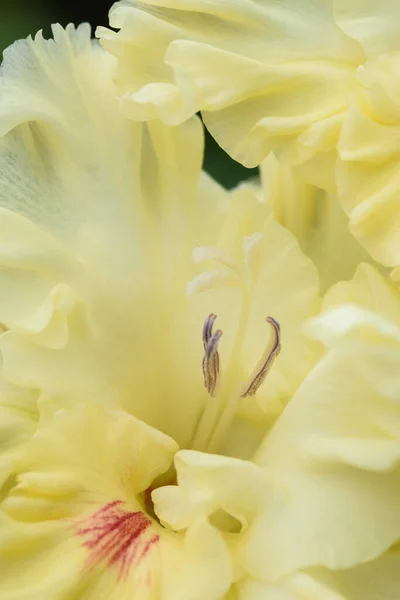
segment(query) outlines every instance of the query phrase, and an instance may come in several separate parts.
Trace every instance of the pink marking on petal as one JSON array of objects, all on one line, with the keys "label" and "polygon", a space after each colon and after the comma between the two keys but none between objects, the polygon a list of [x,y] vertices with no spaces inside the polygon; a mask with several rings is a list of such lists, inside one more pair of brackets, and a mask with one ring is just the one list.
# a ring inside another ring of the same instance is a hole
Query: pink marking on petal
[{"label": "pink marking on petal", "polygon": [[138,566],[148,553],[160,539],[159,535],[148,535],[152,532],[146,530],[152,525],[152,521],[142,512],[130,512],[123,508],[124,503],[118,500],[109,503],[85,519],[79,522],[75,528],[76,534],[83,538],[83,545],[89,552],[87,566],[91,568],[101,563],[105,563],[118,569],[118,580],[126,579],[132,567]]}]

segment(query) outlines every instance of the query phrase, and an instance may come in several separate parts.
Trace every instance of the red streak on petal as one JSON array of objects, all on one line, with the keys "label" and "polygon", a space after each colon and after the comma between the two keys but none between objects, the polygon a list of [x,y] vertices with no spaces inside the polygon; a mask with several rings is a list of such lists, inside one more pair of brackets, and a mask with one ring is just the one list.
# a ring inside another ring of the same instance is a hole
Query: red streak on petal
[{"label": "red streak on petal", "polygon": [[75,529],[77,535],[83,538],[83,546],[89,550],[88,567],[93,567],[101,563],[105,563],[118,569],[118,580],[125,579],[128,575],[132,567],[138,566],[148,553],[151,548],[160,540],[159,535],[149,535],[148,529],[153,522],[142,512],[131,512],[124,510],[122,501],[117,500],[109,503],[87,518],[78,523]]}]

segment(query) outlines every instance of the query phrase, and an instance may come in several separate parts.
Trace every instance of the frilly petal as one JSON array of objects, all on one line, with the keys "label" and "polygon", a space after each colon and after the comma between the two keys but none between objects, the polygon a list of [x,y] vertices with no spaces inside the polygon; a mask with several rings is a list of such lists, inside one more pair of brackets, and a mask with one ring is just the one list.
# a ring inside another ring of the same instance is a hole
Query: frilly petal
[{"label": "frilly petal", "polygon": [[118,58],[118,86],[124,111],[137,121],[159,117],[167,123],[178,124],[198,110],[203,110],[206,124],[221,146],[246,166],[256,166],[272,150],[285,160],[297,164],[304,163],[318,153],[331,149],[338,130],[337,123],[332,130],[332,123],[345,109],[347,95],[354,85],[354,69],[364,58],[358,43],[347,37],[335,24],[330,1],[311,6],[308,1],[271,3],[239,2],[234,0],[204,4],[194,0],[186,2],[162,0],[140,2],[129,0],[114,4],[110,13],[110,26],[120,29],[118,33],[102,28],[97,31],[103,45]]},{"label": "frilly petal", "polygon": [[386,266],[396,266],[400,261],[399,238],[400,225],[397,207],[400,187],[398,154],[399,144],[400,88],[398,84],[400,69],[400,45],[398,51],[380,55],[360,67],[357,72],[358,88],[357,92],[351,100],[349,110],[344,121],[338,144],[339,156],[336,172],[339,199],[348,216],[351,231],[375,260]]},{"label": "frilly petal", "polygon": [[[0,141],[0,258],[1,274],[0,322],[9,330],[1,340],[5,374],[16,384],[41,389],[47,396],[61,398],[67,403],[94,397],[102,404],[124,406],[140,417],[172,433],[176,438],[189,437],[204,399],[200,365],[195,379],[191,370],[201,364],[201,357],[178,378],[171,374],[170,362],[175,355],[191,356],[192,340],[188,331],[185,286],[191,274],[191,248],[196,242],[190,219],[195,218],[207,235],[215,230],[219,203],[214,196],[204,198],[211,190],[220,195],[219,186],[199,180],[203,155],[203,135],[200,121],[195,117],[180,127],[170,128],[156,121],[143,126],[124,119],[119,109],[113,80],[115,60],[91,39],[89,27],[54,27],[54,40],[44,40],[41,35],[17,43],[7,50],[1,76],[1,106],[5,135]],[[159,337],[165,313],[172,314],[169,334]],[[177,423],[167,398],[179,403],[182,422]],[[163,386],[164,408],[160,410],[160,380]],[[153,333],[159,341],[155,352]],[[196,398],[191,404],[181,398]]]},{"label": "frilly petal", "polygon": [[335,20],[343,31],[352,38],[360,42],[368,58],[399,49],[398,25],[398,21],[400,17],[400,8],[399,3],[395,0],[384,0],[378,3],[374,0],[333,0]]},{"label": "frilly petal", "polygon": [[[186,450],[181,450],[175,457],[175,464],[178,482],[178,486],[168,486],[157,489],[152,494],[156,512],[161,521],[178,530],[187,528],[191,523],[211,516],[219,510],[224,511],[242,524],[246,526],[259,505],[261,494],[266,485],[266,479],[262,469],[251,463],[227,457]],[[218,523],[218,513],[214,522]]]},{"label": "frilly petal", "polygon": [[261,176],[264,196],[277,221],[295,235],[303,252],[314,262],[318,269],[322,292],[337,281],[346,279],[352,276],[356,267],[361,261],[369,258],[367,253],[350,232],[348,226],[348,218],[339,203],[337,197],[302,181],[296,169],[281,165],[271,153],[261,165]]},{"label": "frilly petal", "polygon": [[305,572],[294,572],[275,582],[269,582],[246,578],[234,586],[235,593],[232,597],[239,600],[313,600],[320,598],[327,600],[347,600],[351,598],[363,598],[363,600],[390,600],[396,596],[400,580],[399,573],[399,552],[395,548],[373,561],[350,569],[331,572],[321,568],[309,570]]},{"label": "frilly petal", "polygon": [[400,325],[400,293],[398,287],[380,273],[377,268],[367,263],[361,263],[357,268],[351,281],[341,281],[332,286],[325,296],[323,303],[322,310],[327,311],[342,304],[354,304],[368,311],[374,312],[397,325]]},{"label": "frilly petal", "polygon": [[[249,529],[244,553],[247,567],[255,577],[278,577],[295,569],[321,564],[332,569],[348,568],[377,557],[398,540],[400,524],[397,508],[400,472],[398,459],[400,411],[398,399],[400,352],[400,328],[354,306],[334,309],[314,321],[313,332],[329,344],[330,349],[302,384],[255,456],[255,463],[265,468],[273,483],[263,508]],[[320,542],[329,538],[329,545]]]},{"label": "frilly petal", "polygon": [[[4,492],[2,500],[0,554],[3,568],[0,574],[0,598],[25,597],[53,599],[55,595],[74,596],[84,589],[86,597],[93,600],[106,592],[108,598],[148,600],[158,595],[166,600],[187,600],[189,592],[195,600],[219,598],[228,590],[231,577],[230,560],[221,533],[205,522],[197,522],[184,535],[163,529],[148,513],[147,487],[161,474],[167,471],[177,445],[173,440],[122,412],[106,411],[92,405],[81,405],[69,410],[61,410],[49,421],[41,426],[31,440],[19,452],[12,484]],[[19,577],[22,569],[25,577]]]},{"label": "frilly petal", "polygon": [[14,385],[4,379],[3,373],[1,373],[0,380],[0,489],[4,482],[6,482],[9,476],[13,476],[14,461],[15,453],[18,452],[19,447],[27,441],[36,430],[39,418],[37,402],[39,393],[35,390],[25,389]]}]

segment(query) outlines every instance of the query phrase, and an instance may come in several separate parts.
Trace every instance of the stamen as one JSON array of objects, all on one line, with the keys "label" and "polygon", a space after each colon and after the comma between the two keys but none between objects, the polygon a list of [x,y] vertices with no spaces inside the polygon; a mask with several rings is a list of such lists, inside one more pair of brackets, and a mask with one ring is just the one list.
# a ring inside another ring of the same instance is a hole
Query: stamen
[{"label": "stamen", "polygon": [[281,340],[279,323],[271,317],[265,317],[265,321],[271,325],[274,334],[267,347],[259,364],[256,368],[251,377],[250,383],[246,388],[245,392],[241,396],[242,398],[255,395],[255,394],[264,381],[275,359],[280,354],[281,346],[280,340]]},{"label": "stamen", "polygon": [[211,313],[206,320],[203,327],[203,343],[205,352],[202,364],[204,380],[204,384],[210,396],[214,396],[216,387],[218,382],[219,370],[219,363],[218,344],[223,332],[219,329],[214,333],[212,332],[214,323],[217,317],[215,314]]}]

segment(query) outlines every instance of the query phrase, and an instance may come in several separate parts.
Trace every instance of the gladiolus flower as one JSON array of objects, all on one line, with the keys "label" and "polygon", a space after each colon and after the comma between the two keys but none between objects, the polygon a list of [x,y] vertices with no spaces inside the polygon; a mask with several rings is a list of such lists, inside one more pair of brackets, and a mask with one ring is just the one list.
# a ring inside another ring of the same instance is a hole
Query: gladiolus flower
[{"label": "gladiolus flower", "polygon": [[[143,125],[120,113],[115,80],[119,62],[90,39],[89,27],[53,27],[54,41],[37,38],[18,42],[5,53],[0,92],[0,334],[1,370],[0,407],[2,443],[0,459],[0,600],[98,598],[117,600],[237,600],[327,598],[372,600],[382,594],[390,600],[399,583],[399,406],[400,338],[398,290],[370,265],[359,267],[351,281],[338,283],[326,293],[321,315],[318,274],[331,265],[328,259],[315,266],[316,246],[301,238],[302,250],[285,221],[290,218],[291,204],[277,201],[275,184],[264,174],[262,186],[254,181],[227,193],[202,171],[202,124],[195,116],[175,128],[155,120]],[[354,271],[360,251],[337,214],[320,228],[343,240],[351,260],[344,270]],[[337,265],[323,283],[326,289],[341,270]]]}]

